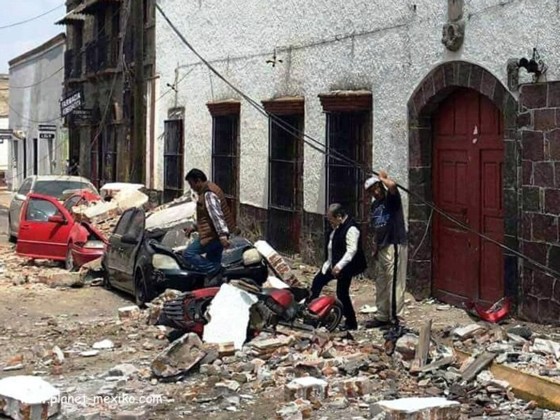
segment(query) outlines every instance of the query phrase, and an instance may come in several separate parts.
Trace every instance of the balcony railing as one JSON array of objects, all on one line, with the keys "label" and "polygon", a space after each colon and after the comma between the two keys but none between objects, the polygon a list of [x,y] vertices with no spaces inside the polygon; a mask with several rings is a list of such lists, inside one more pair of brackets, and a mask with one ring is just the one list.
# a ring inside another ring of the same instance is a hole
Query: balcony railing
[{"label": "balcony railing", "polygon": [[82,54],[80,50],[69,50],[65,52],[65,80],[79,78],[82,76]]},{"label": "balcony railing", "polygon": [[119,56],[120,38],[116,37],[108,37],[104,36],[99,38],[96,40],[89,43],[86,47],[86,65],[87,73],[93,73],[105,70],[118,68]]}]

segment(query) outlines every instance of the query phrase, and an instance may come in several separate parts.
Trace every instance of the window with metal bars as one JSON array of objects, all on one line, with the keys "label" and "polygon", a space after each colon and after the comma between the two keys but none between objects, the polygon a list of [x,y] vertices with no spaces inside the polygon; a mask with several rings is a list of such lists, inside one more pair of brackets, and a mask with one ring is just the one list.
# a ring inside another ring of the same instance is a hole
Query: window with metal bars
[{"label": "window with metal bars", "polygon": [[239,197],[239,114],[213,116],[213,139],[212,162],[212,181],[218,185],[223,191],[233,215],[236,220]]},{"label": "window with metal bars", "polygon": [[183,185],[184,161],[183,157],[184,143],[184,126],[183,119],[176,119],[172,120],[165,120],[164,125],[164,202],[171,201],[183,194]]},{"label": "window with metal bars", "polygon": [[[355,165],[346,160],[352,161],[364,166],[368,165],[369,160],[368,156],[371,152],[371,131],[370,126],[371,116],[370,112],[335,112],[327,114],[327,132],[328,146],[331,153],[326,157],[327,171],[327,183],[328,203],[341,203],[359,224],[367,224],[367,203],[365,203],[363,185],[365,178],[363,172]],[[343,161],[339,158],[347,158]]]},{"label": "window with metal bars", "polygon": [[286,130],[271,121],[269,123],[269,205],[267,235],[267,239],[276,250],[286,253],[299,253],[299,245],[302,213],[303,153],[303,143],[299,134],[303,131],[304,115],[284,115],[275,117],[282,121],[284,127],[293,127],[294,130]]}]

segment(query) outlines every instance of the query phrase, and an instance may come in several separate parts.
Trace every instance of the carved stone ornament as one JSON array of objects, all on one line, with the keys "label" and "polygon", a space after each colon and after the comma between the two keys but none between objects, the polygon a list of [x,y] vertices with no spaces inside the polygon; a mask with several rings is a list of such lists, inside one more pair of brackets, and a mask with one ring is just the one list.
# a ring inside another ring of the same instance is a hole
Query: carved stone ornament
[{"label": "carved stone ornament", "polygon": [[463,21],[448,23],[443,26],[442,37],[442,42],[445,46],[445,47],[451,51],[455,51],[459,50],[463,43],[465,30],[465,22]]},{"label": "carved stone ornament", "polygon": [[448,22],[443,26],[442,35],[442,42],[448,50],[453,51],[459,50],[463,43],[465,31],[465,22],[463,19],[463,0],[448,0]]}]

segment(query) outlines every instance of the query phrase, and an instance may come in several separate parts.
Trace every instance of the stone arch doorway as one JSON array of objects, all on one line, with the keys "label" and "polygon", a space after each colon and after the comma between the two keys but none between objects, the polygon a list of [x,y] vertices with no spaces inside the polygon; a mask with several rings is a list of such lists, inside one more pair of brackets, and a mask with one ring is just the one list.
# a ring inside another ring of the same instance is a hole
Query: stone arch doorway
[{"label": "stone arch doorway", "polygon": [[[517,248],[517,132],[516,127],[517,101],[490,72],[475,64],[460,61],[442,64],[427,75],[414,92],[408,103],[409,119],[409,188],[419,196],[442,207],[478,230],[485,231],[490,236],[505,242],[513,248]],[[411,196],[409,210],[409,288],[417,298],[433,295],[454,304],[470,299],[488,302],[504,295],[517,296],[517,270],[515,257],[490,248],[482,240],[477,244],[476,239],[448,226],[435,214],[430,218],[430,208]],[[480,190],[484,159],[491,155],[490,165],[486,167],[494,176],[490,190],[495,191],[491,198],[502,209],[492,226],[484,225],[484,211],[481,206],[485,198]],[[474,153],[484,141],[474,145],[479,140],[480,126],[494,114],[497,119],[493,128],[493,137],[499,136],[503,144],[495,143],[496,147],[480,161],[480,154]],[[471,114],[469,118],[459,118],[455,124],[462,122],[469,127],[441,127],[451,119],[451,115]],[[483,255],[485,248],[501,259],[487,266],[491,258]],[[458,235],[453,241],[456,249],[449,249],[451,231]],[[457,148],[453,140],[461,140],[461,129],[464,133],[464,143]],[[448,178],[454,176],[454,181],[448,179],[446,184],[437,184],[441,177]],[[447,188],[452,181],[460,189],[452,192]],[[467,164],[474,155],[479,157],[476,165]],[[471,204],[473,191],[477,191],[479,199]],[[442,139],[442,128],[449,138]],[[464,201],[467,209],[456,205]],[[496,175],[496,165],[500,166],[500,174]],[[487,283],[492,276],[500,278]],[[457,256],[463,259],[458,265]],[[481,277],[481,272],[489,275]],[[463,255],[470,252],[471,256]]]}]

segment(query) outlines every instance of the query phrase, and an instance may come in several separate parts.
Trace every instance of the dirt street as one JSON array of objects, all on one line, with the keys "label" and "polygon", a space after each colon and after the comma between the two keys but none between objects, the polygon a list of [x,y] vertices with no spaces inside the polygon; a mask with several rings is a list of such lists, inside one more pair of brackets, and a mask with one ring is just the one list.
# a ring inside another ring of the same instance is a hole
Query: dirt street
[{"label": "dirt street", "polygon": [[[0,244],[0,318],[4,321],[0,329],[0,379],[16,375],[35,375],[43,378],[62,392],[62,419],[133,418],[247,419],[296,418],[303,412],[313,418],[331,419],[350,418],[374,418],[372,408],[378,400],[422,396],[439,396],[444,394],[420,377],[411,376],[402,366],[401,356],[391,358],[380,352],[385,340],[381,331],[361,329],[353,334],[354,340],[334,338],[327,344],[331,355],[320,358],[313,351],[316,345],[304,338],[297,340],[294,348],[280,348],[271,355],[261,357],[266,365],[262,368],[245,349],[194,370],[180,382],[162,382],[155,379],[150,368],[153,360],[168,344],[165,328],[147,325],[145,316],[119,320],[118,309],[133,304],[129,297],[99,287],[51,288],[44,284],[34,282],[32,274],[56,270],[54,263],[15,264],[12,244]],[[440,337],[454,326],[473,324],[472,320],[461,310],[432,301],[418,302],[408,295],[404,316],[407,326],[416,331],[432,318],[433,337]],[[322,376],[328,379],[332,386],[328,400],[314,402],[310,413],[285,401],[285,384],[302,375]],[[374,288],[370,279],[354,281],[352,296],[357,311],[374,305]],[[368,395],[363,395],[342,389],[341,381],[368,374]],[[507,403],[507,414],[532,415],[521,411],[526,402],[514,400]],[[315,269],[294,263],[298,277],[309,280]],[[486,409],[475,410],[463,403],[461,411],[472,416],[484,414]],[[276,413],[281,409],[298,411],[294,416]],[[359,321],[362,325],[372,315],[359,313]],[[544,418],[554,418],[554,413],[539,411]],[[365,357],[370,361],[350,368]],[[331,284],[324,292],[332,293],[335,285]],[[26,283],[20,279],[28,275]],[[127,413],[136,417],[123,417]]]}]

